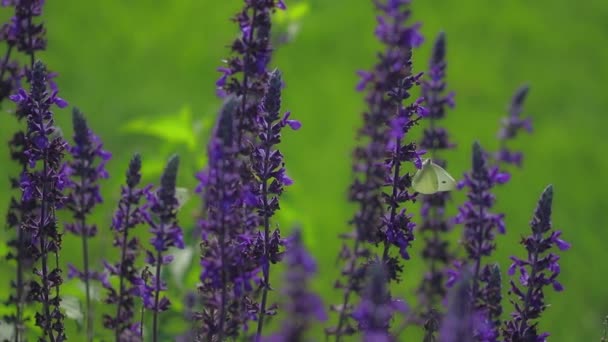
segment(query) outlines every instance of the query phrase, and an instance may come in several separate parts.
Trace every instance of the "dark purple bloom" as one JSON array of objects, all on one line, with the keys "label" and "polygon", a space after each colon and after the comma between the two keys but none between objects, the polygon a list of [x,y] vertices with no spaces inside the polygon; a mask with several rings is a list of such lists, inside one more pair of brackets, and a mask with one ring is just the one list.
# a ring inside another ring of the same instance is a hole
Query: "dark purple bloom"
[{"label": "dark purple bloom", "polygon": [[[483,336],[476,332],[476,340],[484,341],[497,327],[490,323],[497,320],[496,313],[501,311],[500,300],[496,301],[496,290],[500,294],[500,287],[496,288],[496,274],[492,275],[491,267],[483,265],[483,258],[490,256],[495,248],[494,238],[497,232],[501,234],[505,233],[504,215],[492,213],[495,197],[491,191],[496,185],[505,183],[509,178],[508,174],[502,173],[495,167],[488,166],[485,154],[477,142],[473,145],[472,160],[472,171],[464,175],[464,180],[459,183],[460,188],[467,187],[468,191],[467,195],[468,201],[459,207],[459,212],[454,220],[455,223],[464,225],[463,242],[467,255],[466,264],[471,267],[471,282],[470,296],[472,308],[480,321],[486,322]],[[453,270],[454,274],[448,282],[453,283],[459,276],[459,270]]]},{"label": "dark purple bloom", "polygon": [[408,309],[407,305],[403,301],[392,299],[388,287],[389,279],[384,264],[378,261],[367,266],[367,285],[362,294],[362,298],[360,303],[352,314],[353,318],[358,322],[359,328],[363,335],[363,340],[371,342],[374,341],[396,341],[395,337],[389,332],[390,325],[394,312],[407,313]]},{"label": "dark purple bloom", "polygon": [[239,99],[230,95],[225,101],[208,147],[209,160],[208,167],[196,177],[201,181],[197,191],[201,193],[205,202],[203,218],[200,222],[202,237],[201,249],[202,253],[200,262],[202,267],[200,291],[203,303],[203,311],[196,316],[203,323],[198,337],[205,340],[222,340],[226,338],[236,338],[247,321],[253,319],[257,314],[257,306],[249,297],[253,289],[254,276],[258,271],[257,259],[244,252],[248,250],[255,237],[249,230],[242,204],[248,199],[254,202],[256,197],[245,192],[242,186],[240,171],[244,162],[240,159],[235,132],[235,114],[240,103]]},{"label": "dark purple bloom", "polygon": [[312,320],[325,321],[327,318],[321,298],[309,290],[309,280],[317,271],[315,262],[304,247],[300,231],[296,230],[289,239],[287,251],[285,257],[286,270],[284,278],[284,285],[283,296],[286,298],[282,307],[286,318],[281,324],[281,330],[277,333],[267,338],[262,339],[266,342],[279,342],[304,341],[306,333],[310,329]]},{"label": "dark purple bloom", "polygon": [[[59,288],[62,282],[61,271],[57,262],[62,240],[58,230],[55,213],[64,203],[63,189],[67,183],[66,176],[61,166],[66,144],[55,128],[51,106],[58,103],[57,90],[50,93],[47,88],[47,73],[44,64],[37,62],[32,72],[30,93],[20,88],[19,93],[10,97],[18,104],[17,112],[27,119],[27,132],[24,137],[24,157],[27,161],[27,167],[21,177],[22,201],[35,201],[39,210],[33,210],[24,217],[20,227],[31,239],[28,245],[28,252],[39,264],[39,268],[34,266],[34,273],[40,280],[31,280],[29,298],[42,304],[42,310],[36,313],[36,324],[43,330],[45,337],[53,341],[65,341],[63,322],[64,316],[60,309]],[[50,265],[52,253],[54,256],[54,268]]]},{"label": "dark purple bloom", "polygon": [[511,280],[509,293],[511,297],[510,301],[515,305],[515,311],[511,315],[511,319],[504,324],[503,335],[506,341],[533,341],[537,342],[546,341],[548,333],[537,333],[537,321],[547,306],[544,299],[544,287],[551,286],[558,292],[563,290],[563,286],[556,280],[560,273],[559,256],[550,251],[556,248],[563,251],[569,249],[570,245],[560,238],[561,232],[553,229],[551,220],[553,193],[553,188],[550,184],[542,193],[530,224],[532,231],[531,235],[522,239],[521,243],[527,249],[527,259],[522,259],[515,257],[511,257],[513,262],[510,267],[508,272],[512,277],[517,271],[519,275],[519,281]]},{"label": "dark purple bloom", "polygon": [[263,272],[262,289],[262,295],[257,332],[257,338],[261,336],[265,315],[269,314],[266,310],[267,294],[270,289],[269,276],[270,265],[279,261],[281,257],[280,247],[283,243],[278,229],[270,231],[270,219],[279,208],[279,198],[283,192],[285,186],[291,185],[293,181],[287,177],[282,153],[276,147],[281,141],[281,130],[286,126],[296,129],[300,127],[299,123],[289,119],[289,112],[281,118],[280,110],[281,106],[281,90],[283,84],[280,72],[276,69],[270,76],[267,93],[263,99],[260,114],[256,121],[258,134],[257,143],[251,153],[251,167],[254,177],[252,193],[255,197],[255,206],[263,228],[263,235],[258,235],[253,246],[261,246],[253,254],[259,255],[259,263]]},{"label": "dark purple bloom", "polygon": [[96,225],[87,222],[87,217],[95,206],[103,201],[99,189],[99,180],[109,178],[104,166],[112,155],[102,149],[103,145],[97,136],[89,129],[83,114],[75,107],[73,111],[74,144],[68,148],[73,160],[67,163],[65,171],[70,178],[67,186],[69,190],[66,201],[66,206],[72,213],[74,221],[66,224],[66,230],[82,238],[84,272],[68,272],[68,279],[75,275],[85,282],[87,335],[90,341],[93,337],[93,321],[90,294],[90,279],[99,278],[99,274],[89,270],[89,262],[88,239],[96,235],[97,229]]},{"label": "dark purple bloom", "polygon": [[144,223],[144,210],[141,203],[148,189],[139,188],[141,177],[141,158],[137,153],[131,160],[126,175],[126,184],[121,187],[121,197],[111,225],[114,234],[113,247],[119,248],[120,259],[115,263],[104,262],[107,275],[120,278],[118,288],[113,287],[107,279],[102,279],[103,286],[109,291],[104,303],[116,305],[116,315],[104,314],[103,319],[103,327],[115,331],[115,340],[123,341],[123,335],[129,335],[132,327],[135,323],[135,304],[134,297],[138,292],[139,275],[135,263],[140,251],[140,243],[137,237],[130,235],[131,231],[137,226]]},{"label": "dark purple bloom", "polygon": [[[375,33],[377,37],[385,46],[385,51],[378,54],[379,60],[371,72],[358,72],[363,80],[356,86],[359,91],[367,90],[366,101],[369,109],[363,114],[364,125],[358,133],[364,144],[356,147],[353,154],[355,179],[350,188],[349,200],[358,204],[359,209],[350,223],[354,226],[354,233],[341,235],[346,239],[355,239],[352,250],[344,245],[339,257],[346,262],[342,273],[347,279],[347,283],[337,282],[336,287],[344,289],[344,296],[341,304],[332,308],[339,312],[338,326],[326,329],[328,334],[335,334],[338,341],[343,335],[353,334],[357,329],[348,320],[353,307],[349,302],[352,292],[359,293],[362,289],[364,270],[362,261],[370,257],[369,245],[383,244],[384,248],[382,260],[386,266],[388,279],[397,280],[401,270],[400,259],[409,259],[408,247],[413,239],[411,216],[400,205],[415,198],[406,190],[411,181],[411,176],[402,172],[401,168],[404,162],[422,163],[415,144],[404,142],[409,129],[426,113],[418,100],[406,107],[401,103],[410,97],[410,89],[418,83],[421,76],[413,74],[411,63],[412,49],[423,40],[418,31],[419,23],[408,27],[407,22],[411,15],[408,0],[376,0],[375,5],[380,13]],[[392,257],[389,252],[391,245],[399,248],[400,257]]]},{"label": "dark purple bloom", "polygon": [[[428,269],[418,290],[421,306],[429,313],[446,295],[444,272],[445,267],[451,262],[452,257],[448,249],[449,244],[446,238],[441,236],[452,229],[452,223],[446,219],[445,211],[446,203],[451,200],[450,192],[439,192],[434,194],[421,196],[422,201],[421,212],[422,221],[419,230],[424,236],[425,245],[422,252],[422,257],[426,260]],[[435,42],[430,60],[428,76],[422,83],[422,92],[425,107],[430,111],[427,119],[429,123],[423,133],[423,137],[419,145],[421,149],[427,150],[434,162],[445,168],[446,161],[438,158],[437,153],[446,150],[452,149],[456,146],[450,140],[446,129],[440,126],[440,120],[445,118],[447,109],[454,107],[454,93],[446,93],[446,46],[445,35],[442,31],[438,36]]]},{"label": "dark purple bloom", "polygon": [[503,234],[505,233],[504,215],[491,213],[496,197],[490,192],[496,185],[505,183],[509,178],[508,174],[502,173],[495,167],[488,166],[485,155],[479,144],[475,143],[473,147],[472,171],[464,175],[464,179],[458,184],[459,188],[468,188],[467,198],[469,200],[459,207],[459,211],[454,220],[455,223],[464,225],[463,243],[467,252],[467,258],[474,266],[474,271],[471,282],[473,287],[472,298],[477,298],[479,276],[482,269],[482,258],[490,256],[495,247],[494,240],[496,232]]},{"label": "dark purple bloom", "polygon": [[497,161],[516,165],[521,167],[523,156],[521,152],[509,150],[507,146],[508,141],[514,139],[520,131],[524,130],[528,132],[532,132],[532,122],[530,117],[522,118],[523,105],[529,90],[528,85],[522,85],[515,93],[510,105],[508,117],[503,118],[500,132],[499,132],[498,136],[500,143],[500,148],[495,157]]},{"label": "dark purple bloom", "polygon": [[152,341],[156,342],[158,338],[158,319],[159,313],[165,311],[169,308],[170,302],[168,298],[159,294],[166,289],[166,285],[161,278],[161,268],[172,261],[173,257],[166,254],[170,247],[184,248],[183,234],[177,220],[177,213],[179,205],[176,195],[176,183],[179,161],[178,156],[173,156],[169,161],[161,177],[160,185],[156,191],[148,191],[146,195],[148,202],[148,210],[143,216],[150,228],[151,237],[150,242],[155,251],[146,251],[146,262],[154,267],[155,273],[151,280],[152,284],[146,283],[139,288],[139,293],[143,300],[146,309],[153,311]]},{"label": "dark purple bloom", "polygon": [[474,341],[473,332],[474,323],[473,312],[471,305],[470,290],[471,286],[470,281],[470,275],[464,274],[460,280],[456,284],[448,293],[448,302],[447,311],[442,321],[440,331],[439,342],[469,342]]},{"label": "dark purple bloom", "polygon": [[286,9],[283,0],[246,0],[242,10],[235,16],[234,21],[239,25],[240,33],[231,46],[233,56],[226,60],[226,66],[217,69],[223,74],[216,83],[219,95],[223,97],[230,95],[238,96],[240,102],[235,113],[236,135],[237,144],[241,149],[241,143],[248,144],[242,139],[244,135],[250,140],[256,133],[256,121],[260,110],[258,104],[265,93],[269,75],[267,69],[271,56],[272,51],[270,35],[271,31],[271,14],[277,9]]}]

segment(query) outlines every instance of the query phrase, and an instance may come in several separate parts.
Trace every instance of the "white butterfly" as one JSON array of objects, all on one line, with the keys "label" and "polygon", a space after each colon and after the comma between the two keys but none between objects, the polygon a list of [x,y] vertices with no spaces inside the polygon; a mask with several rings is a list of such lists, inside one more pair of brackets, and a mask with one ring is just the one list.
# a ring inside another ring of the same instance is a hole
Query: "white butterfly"
[{"label": "white butterfly", "polygon": [[437,192],[450,191],[456,189],[456,181],[446,170],[432,162],[431,158],[424,160],[422,168],[416,172],[412,180],[412,188],[416,191],[423,194],[433,194]]}]

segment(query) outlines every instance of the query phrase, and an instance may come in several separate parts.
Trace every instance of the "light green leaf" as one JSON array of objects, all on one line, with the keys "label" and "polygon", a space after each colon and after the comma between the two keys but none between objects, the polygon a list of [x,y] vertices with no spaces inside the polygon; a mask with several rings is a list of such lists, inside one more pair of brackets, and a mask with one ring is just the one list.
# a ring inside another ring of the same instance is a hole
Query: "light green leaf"
[{"label": "light green leaf", "polygon": [[[192,118],[192,114],[191,109],[187,106],[183,106],[178,113],[174,113],[153,117],[139,118],[128,122],[121,130],[127,133],[135,133],[155,137],[171,143],[186,145],[189,149],[194,150],[198,144],[198,138],[196,133],[195,124]],[[204,127],[204,122],[201,123]]]}]

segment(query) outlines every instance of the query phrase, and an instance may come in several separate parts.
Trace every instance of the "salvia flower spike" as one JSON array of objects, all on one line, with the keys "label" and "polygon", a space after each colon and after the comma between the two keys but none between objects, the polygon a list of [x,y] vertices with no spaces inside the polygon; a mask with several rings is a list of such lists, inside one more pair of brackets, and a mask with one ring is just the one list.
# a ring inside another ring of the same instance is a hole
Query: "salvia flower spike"
[{"label": "salvia flower spike", "polygon": [[498,152],[496,153],[495,158],[498,162],[515,165],[521,167],[523,159],[523,154],[517,151],[513,151],[508,148],[508,142],[513,139],[522,131],[532,132],[532,121],[530,117],[523,118],[522,115],[524,103],[529,91],[529,86],[525,85],[518,88],[513,96],[509,109],[509,115],[502,119],[501,126],[498,136],[500,147]]},{"label": "salvia flower spike", "polygon": [[85,283],[86,305],[85,315],[88,342],[93,340],[93,309],[91,305],[91,287],[90,280],[100,278],[100,273],[90,271],[88,240],[97,234],[97,226],[86,221],[95,206],[103,201],[99,187],[99,180],[109,178],[105,166],[111,155],[103,149],[103,145],[100,140],[89,128],[82,112],[74,107],[73,112],[74,144],[69,146],[68,150],[72,157],[71,161],[67,163],[66,173],[70,178],[67,186],[69,190],[66,201],[66,206],[71,212],[74,220],[65,226],[67,231],[81,237],[83,258],[83,271],[78,271],[74,266],[69,265],[68,279],[75,275]]},{"label": "salvia flower spike", "polygon": [[[448,249],[449,245],[447,239],[441,236],[452,229],[453,224],[445,216],[446,205],[451,199],[450,192],[445,191],[429,195],[422,196],[421,216],[422,220],[418,231],[423,235],[425,245],[422,252],[422,258],[426,260],[427,270],[418,291],[423,314],[430,314],[446,294],[444,274],[444,270],[452,258],[451,254]],[[442,31],[436,39],[430,60],[428,73],[422,83],[422,92],[424,100],[424,104],[428,111],[427,122],[428,122],[419,145],[421,149],[426,150],[434,162],[445,168],[447,163],[437,155],[443,151],[455,148],[446,129],[441,126],[441,120],[445,118],[449,108],[454,108],[454,93],[446,91],[446,37]]]},{"label": "salvia flower spike", "polygon": [[[66,340],[63,323],[64,315],[60,308],[61,298],[59,289],[63,281],[58,263],[58,256],[61,249],[62,236],[57,227],[56,209],[63,207],[65,197],[62,193],[67,183],[66,175],[62,166],[62,160],[67,144],[57,132],[51,107],[55,105],[61,108],[68,104],[57,96],[57,89],[50,93],[47,87],[47,74],[45,65],[41,62],[36,62],[32,74],[30,92],[20,89],[18,93],[10,97],[18,106],[17,111],[27,119],[27,131],[24,138],[26,146],[24,153],[28,160],[27,168],[21,176],[22,201],[36,201],[39,210],[30,211],[20,226],[30,238],[28,249],[38,264],[34,269],[34,274],[41,279],[31,281],[29,296],[35,301],[41,304],[42,310],[36,313],[36,323],[42,330],[46,339],[57,342]],[[55,267],[51,266],[52,260]]]},{"label": "salvia flower spike", "polygon": [[138,293],[140,278],[136,263],[141,250],[139,239],[133,235],[133,229],[145,222],[144,217],[145,208],[141,206],[148,188],[140,188],[142,163],[140,155],[136,154],[131,158],[126,175],[126,183],[121,188],[121,196],[113,218],[111,227],[114,233],[113,246],[118,248],[119,261],[112,263],[105,261],[105,275],[119,278],[118,288],[113,287],[107,277],[102,278],[102,284],[108,291],[105,303],[115,305],[115,315],[104,314],[103,319],[104,327],[113,331],[115,335],[115,341],[130,341],[129,337],[138,336],[141,328],[135,321],[136,310],[134,296]]},{"label": "salvia flower spike", "polygon": [[508,271],[510,276],[514,276],[516,272],[519,273],[519,281],[511,279],[509,292],[511,300],[515,307],[515,311],[504,325],[503,336],[507,341],[545,341],[549,333],[538,333],[537,321],[547,306],[545,302],[544,288],[550,286],[555,290],[559,292],[563,290],[563,286],[557,279],[560,273],[559,256],[553,252],[556,248],[562,251],[570,249],[570,244],[561,239],[561,231],[553,229],[551,220],[553,196],[553,188],[550,184],[542,194],[539,200],[532,219],[530,223],[532,234],[522,239],[521,243],[527,250],[527,259],[521,259],[515,256],[511,257],[512,263]]},{"label": "salvia flower spike", "polygon": [[139,289],[145,308],[153,312],[152,341],[157,342],[158,338],[159,327],[158,322],[159,314],[169,309],[171,303],[166,296],[161,296],[161,292],[166,290],[166,284],[161,278],[161,267],[169,264],[173,260],[173,256],[167,253],[170,247],[184,248],[183,234],[177,220],[177,215],[179,203],[176,197],[176,183],[179,161],[178,156],[173,156],[169,160],[161,177],[160,185],[156,191],[147,192],[148,207],[144,217],[150,228],[151,237],[150,242],[154,250],[146,252],[146,262],[153,266],[154,274],[151,278],[151,284],[144,282]]},{"label": "salvia flower spike", "polygon": [[[356,328],[349,319],[352,309],[351,294],[361,292],[364,272],[360,259],[370,257],[368,245],[384,244],[383,261],[389,266],[388,279],[396,279],[400,269],[398,258],[391,258],[389,254],[389,246],[397,246],[400,250],[401,258],[408,258],[407,248],[413,238],[411,232],[413,225],[404,210],[397,208],[401,203],[411,198],[406,189],[410,176],[401,174],[400,165],[407,160],[420,162],[414,144],[403,144],[403,138],[417,119],[411,118],[412,114],[421,109],[418,101],[413,105],[404,108],[401,102],[410,96],[409,91],[418,81],[420,75],[413,75],[411,64],[412,48],[421,44],[423,39],[418,30],[419,24],[410,25],[406,24],[411,15],[409,8],[409,0],[373,1],[380,14],[377,18],[376,36],[385,46],[385,51],[379,54],[379,60],[372,72],[360,71],[361,82],[356,86],[359,91],[367,90],[366,100],[368,107],[363,116],[365,125],[360,129],[359,134],[365,144],[356,148],[353,154],[353,171],[357,177],[350,188],[349,199],[358,204],[358,210],[351,222],[354,229],[353,233],[342,235],[343,239],[354,239],[352,250],[344,244],[339,257],[346,263],[342,273],[346,279],[345,283],[337,282],[335,286],[344,290],[342,303],[332,307],[339,315],[337,326],[325,330],[329,334],[335,334],[337,342],[344,335],[349,335],[355,332]],[[389,191],[383,194],[383,189],[386,183],[390,184]],[[391,157],[386,159],[387,150]],[[384,205],[388,203],[388,213]]]},{"label": "salvia flower spike", "polygon": [[196,176],[200,182],[197,192],[201,193],[204,201],[204,215],[199,224],[202,232],[201,255],[201,284],[199,289],[203,304],[203,311],[197,315],[202,322],[199,338],[205,340],[222,340],[226,338],[237,338],[242,328],[250,318],[249,310],[256,312],[255,307],[251,307],[249,296],[252,290],[253,279],[258,269],[257,262],[248,254],[243,252],[243,244],[251,240],[243,212],[243,203],[246,197],[242,187],[240,172],[242,166],[235,134],[235,117],[240,98],[228,95],[222,108],[208,147],[209,162],[207,168]]},{"label": "salvia flower spike", "polygon": [[262,286],[262,294],[257,331],[257,339],[261,336],[265,315],[269,314],[266,310],[268,292],[270,288],[270,265],[279,262],[282,253],[280,249],[283,244],[279,230],[270,231],[270,220],[279,208],[279,198],[284,191],[284,187],[294,183],[286,174],[283,155],[276,147],[281,141],[281,130],[286,126],[296,129],[300,129],[300,122],[290,119],[290,113],[286,113],[282,118],[280,114],[282,79],[280,71],[276,70],[271,73],[267,93],[263,99],[262,104],[261,114],[257,121],[259,128],[258,142],[251,154],[251,167],[256,180],[253,193],[258,214],[261,218],[263,230],[256,238],[254,245],[254,254],[258,254],[263,275]]},{"label": "salvia flower spike", "polygon": [[265,342],[280,342],[305,341],[306,335],[308,331],[312,326],[313,321],[325,321],[327,317],[322,300],[321,298],[310,290],[310,279],[317,271],[316,263],[306,250],[302,238],[302,234],[300,230],[296,229],[289,239],[284,261],[287,268],[284,276],[283,289],[284,302],[283,306],[285,320],[281,324],[281,330],[277,333],[262,339]]}]

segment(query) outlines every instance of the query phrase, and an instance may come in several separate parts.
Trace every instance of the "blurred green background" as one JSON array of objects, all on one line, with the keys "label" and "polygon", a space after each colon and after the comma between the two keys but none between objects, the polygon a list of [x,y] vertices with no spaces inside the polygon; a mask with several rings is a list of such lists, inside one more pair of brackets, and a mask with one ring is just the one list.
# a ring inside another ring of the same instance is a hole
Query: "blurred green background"
[{"label": "blurred green background", "polygon": [[[471,143],[477,139],[488,149],[495,149],[498,125],[514,90],[525,81],[532,87],[524,112],[533,116],[535,133],[519,137],[515,147],[525,151],[524,170],[513,170],[512,182],[497,191],[497,210],[507,213],[508,234],[499,237],[495,259],[506,270],[511,253],[523,256],[523,249],[517,244],[523,234],[528,234],[528,223],[537,198],[548,183],[555,185],[554,223],[574,247],[563,255],[561,279],[567,289],[562,294],[547,291],[548,308],[541,322],[541,329],[551,332],[550,341],[599,341],[602,319],[608,312],[606,249],[608,230],[605,225],[608,158],[602,156],[608,148],[606,129],[608,61],[608,4],[602,0],[588,0],[577,5],[566,0],[468,0],[414,0],[414,19],[422,21],[427,43],[414,53],[415,70],[424,70],[434,36],[442,29],[447,33],[449,88],[456,91],[457,108],[449,113],[446,124],[460,148],[446,155],[452,175],[459,176],[468,168]],[[166,159],[174,152],[182,156],[179,185],[193,190],[196,183],[193,175],[204,163],[206,135],[221,102],[215,96],[216,69],[229,52],[227,47],[236,34],[236,26],[228,20],[240,8],[242,1],[181,0],[175,1],[124,0],[88,1],[67,0],[46,2],[44,17],[48,33],[48,50],[39,56],[57,73],[61,96],[84,111],[91,125],[115,156],[108,166],[112,178],[102,184],[106,202],[96,210],[94,220],[99,223],[101,233],[92,250],[98,260],[115,258],[108,223],[116,204],[128,160],[135,151],[143,153],[145,181],[155,182]],[[373,35],[375,14],[370,1],[334,0],[307,0],[308,13],[292,15],[300,29],[292,42],[279,48],[272,64],[282,69],[287,85],[284,94],[284,107],[305,125],[299,132],[286,132],[282,148],[286,155],[289,174],[296,182],[284,195],[284,209],[280,218],[285,229],[298,222],[304,226],[307,243],[321,266],[315,287],[333,304],[339,294],[330,287],[339,272],[334,263],[340,244],[336,234],[346,231],[353,208],[346,203],[346,190],[351,179],[350,154],[364,105],[361,94],[355,93],[355,70],[372,67],[379,47]],[[0,144],[0,156],[0,216],[4,217],[8,202],[6,177],[17,170],[8,160],[6,144]],[[417,257],[407,263],[401,291],[410,302],[424,270]],[[194,286],[198,271],[194,267],[173,290],[173,298]],[[182,224],[190,231],[199,201],[194,197],[182,212]],[[3,112],[0,136],[5,142],[17,127],[11,116]],[[61,109],[55,115],[66,136],[71,136],[70,111]],[[1,265],[0,293],[5,294],[13,267]],[[173,318],[162,326],[168,333],[186,328],[176,315],[167,315]],[[65,247],[72,256],[81,252],[78,238],[65,236]],[[81,297],[73,282],[67,282],[66,289]],[[414,242],[415,256],[421,248],[420,239]],[[455,195],[455,204],[461,203],[463,194]],[[291,0],[286,3],[293,8],[302,8]],[[195,254],[198,242],[190,238]],[[2,8],[2,20],[9,14]],[[68,323],[73,334],[75,323]]]}]

